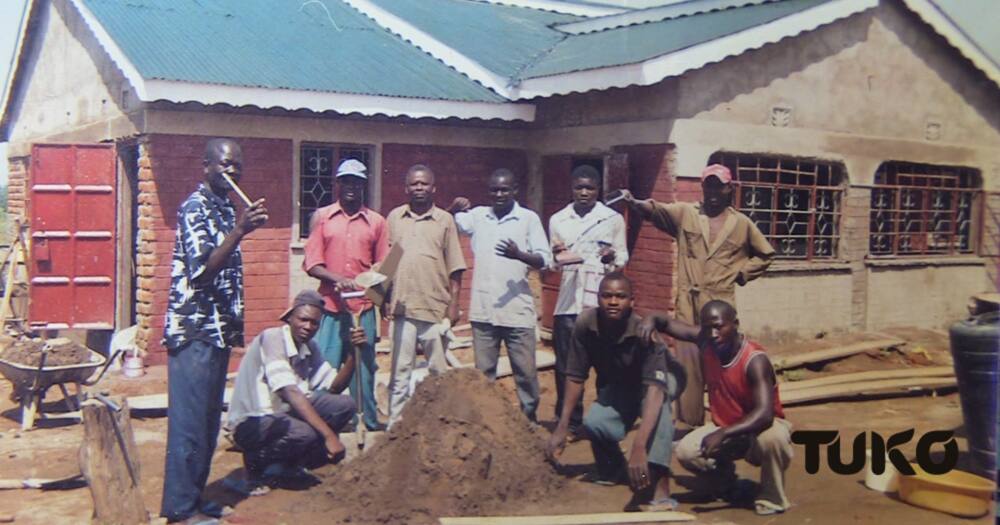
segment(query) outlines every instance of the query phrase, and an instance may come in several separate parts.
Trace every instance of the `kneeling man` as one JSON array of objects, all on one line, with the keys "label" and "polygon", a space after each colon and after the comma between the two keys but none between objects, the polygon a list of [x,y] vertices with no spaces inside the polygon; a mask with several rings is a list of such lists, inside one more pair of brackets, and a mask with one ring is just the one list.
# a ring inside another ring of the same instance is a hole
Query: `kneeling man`
[{"label": "kneeling man", "polygon": [[784,512],[790,505],[784,490],[784,475],[793,455],[790,437],[791,425],[784,417],[773,367],[762,347],[739,332],[739,322],[735,308],[725,301],[712,300],[700,310],[700,328],[660,314],[652,314],[644,320],[641,331],[645,340],[651,340],[655,331],[663,331],[676,339],[695,343],[700,351],[705,381],[707,385],[712,422],[693,430],[680,441],[675,450],[679,462],[688,470],[704,478],[719,491],[737,487],[734,459],[744,458],[753,465],[761,467],[760,486],[755,500],[756,514],[766,515]]},{"label": "kneeling man", "polygon": [[[559,422],[548,443],[547,456],[554,461],[564,448],[573,411],[584,390],[584,384],[592,367],[596,372],[597,399],[583,418],[583,428],[591,444],[596,466],[592,481],[602,484],[617,484],[626,468],[630,485],[635,494],[630,506],[642,505],[644,510],[672,510],[678,504],[669,497],[669,470],[673,430],[669,401],[682,387],[673,373],[679,366],[668,367],[669,354],[662,343],[641,338],[639,329],[642,319],[632,311],[633,295],[631,281],[621,272],[612,272],[603,277],[598,290],[598,308],[585,310],[577,318],[566,365],[565,397]],[[641,422],[634,436],[627,463],[619,445],[640,415]]]},{"label": "kneeling man", "polygon": [[[338,395],[349,385],[355,365],[353,353],[349,353],[339,370],[332,369],[313,340],[323,314],[324,299],[318,292],[307,290],[297,295],[291,308],[280,317],[285,325],[265,329],[252,341],[241,363],[234,387],[227,426],[231,430],[235,443],[242,448],[248,485],[242,487],[249,494],[262,493],[273,478],[309,475],[302,469],[342,460],[346,449],[337,435],[352,419],[356,407],[350,396]],[[360,327],[351,331],[351,342],[356,345],[365,345],[365,333]]]}]

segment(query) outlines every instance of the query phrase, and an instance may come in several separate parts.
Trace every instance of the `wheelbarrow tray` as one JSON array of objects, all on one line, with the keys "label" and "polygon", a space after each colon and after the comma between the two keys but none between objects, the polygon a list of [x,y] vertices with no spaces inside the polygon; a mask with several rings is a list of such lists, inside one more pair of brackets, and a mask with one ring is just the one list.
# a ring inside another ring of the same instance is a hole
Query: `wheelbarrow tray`
[{"label": "wheelbarrow tray", "polygon": [[104,355],[88,348],[90,355],[90,361],[85,363],[42,367],[40,375],[38,367],[0,359],[0,373],[14,385],[15,390],[27,389],[32,387],[37,375],[39,380],[38,389],[46,389],[51,386],[63,383],[83,383],[99,368],[106,363],[107,359]]}]

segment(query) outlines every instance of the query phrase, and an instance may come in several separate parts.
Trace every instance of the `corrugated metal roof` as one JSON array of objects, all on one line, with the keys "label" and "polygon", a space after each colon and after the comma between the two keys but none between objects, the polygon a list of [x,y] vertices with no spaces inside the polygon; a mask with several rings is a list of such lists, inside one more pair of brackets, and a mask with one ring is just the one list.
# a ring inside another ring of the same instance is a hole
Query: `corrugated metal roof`
[{"label": "corrugated metal roof", "polygon": [[552,29],[553,25],[581,20],[581,17],[521,7],[499,5],[467,0],[371,0],[376,4],[497,74],[510,78],[516,77],[526,66],[566,37],[565,33]]},{"label": "corrugated metal roof", "polygon": [[1000,66],[1000,4],[995,0],[932,0],[933,4],[949,18],[995,65]]},{"label": "corrugated metal roof", "polygon": [[831,0],[788,0],[778,2],[717,11],[661,21],[572,36],[560,42],[543,58],[524,72],[520,78],[533,78],[589,69],[636,63],[687,48],[750,28],[764,24],[825,3]]},{"label": "corrugated metal roof", "polygon": [[144,78],[209,84],[475,102],[505,102],[502,97],[393,35],[339,0],[128,0],[82,0]]}]

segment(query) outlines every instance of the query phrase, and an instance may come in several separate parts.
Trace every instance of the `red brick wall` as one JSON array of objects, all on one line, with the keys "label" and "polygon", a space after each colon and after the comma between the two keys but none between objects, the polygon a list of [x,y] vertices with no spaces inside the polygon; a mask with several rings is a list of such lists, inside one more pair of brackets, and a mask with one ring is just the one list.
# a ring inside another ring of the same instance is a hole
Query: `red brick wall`
[{"label": "red brick wall", "polygon": [[26,214],[27,204],[27,194],[26,190],[27,186],[29,157],[9,158],[8,163],[7,212],[9,220],[8,223],[9,233],[14,233],[14,219],[22,217]]},{"label": "red brick wall", "polygon": [[[641,312],[652,310],[673,310],[672,289],[675,267],[676,246],[672,237],[654,227],[648,222],[640,220],[636,214],[629,214],[629,238],[630,260],[625,271],[639,291],[636,296],[636,309]],[[659,201],[689,200],[693,197],[687,192],[688,186],[686,181],[675,181],[673,173],[673,147],[668,145],[637,145],[616,147],[614,152],[627,154],[630,174],[630,189],[639,198],[653,198]]]},{"label": "red brick wall", "polygon": [[[139,224],[137,315],[139,344],[149,351],[148,361],[153,364],[166,362],[166,355],[161,343],[170,283],[170,265],[174,245],[177,208],[204,178],[201,164],[206,137],[179,135],[149,135],[140,142],[139,181]],[[246,237],[242,243],[245,279],[246,323],[245,339],[247,343],[264,328],[273,324],[288,303],[289,271],[289,249],[292,219],[292,142],[288,140],[237,138],[244,152],[244,171],[241,186],[251,198],[266,197],[269,214],[269,224]]]},{"label": "red brick wall", "polygon": [[[434,171],[436,188],[435,201],[439,207],[446,208],[455,197],[462,196],[469,198],[474,206],[487,204],[487,181],[490,174],[497,169],[508,168],[521,178],[521,191],[518,201],[523,205],[525,201],[527,162],[525,152],[521,150],[495,148],[434,146],[402,144],[384,144],[382,150],[382,200],[381,213],[385,215],[394,208],[406,202],[404,179],[407,171],[413,164],[425,164]],[[461,237],[466,263],[469,269],[465,272],[460,301],[464,320],[468,311],[474,258],[469,247],[468,237]]]}]

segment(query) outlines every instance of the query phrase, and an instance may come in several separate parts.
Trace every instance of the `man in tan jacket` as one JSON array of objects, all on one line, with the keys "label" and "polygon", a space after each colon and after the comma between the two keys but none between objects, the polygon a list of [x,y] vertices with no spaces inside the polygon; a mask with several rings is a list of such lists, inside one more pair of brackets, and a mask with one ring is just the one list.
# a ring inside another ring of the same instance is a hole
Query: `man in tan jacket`
[{"label": "man in tan jacket", "polygon": [[[742,286],[763,274],[771,262],[774,252],[773,248],[751,219],[731,206],[733,188],[731,171],[723,165],[714,164],[705,168],[701,175],[703,198],[701,203],[676,202],[670,203],[636,199],[626,190],[625,199],[633,209],[657,228],[674,237],[678,243],[675,299],[676,319],[695,325],[699,324],[698,313],[704,305],[713,299],[735,304],[735,285]],[[687,375],[686,387],[677,400],[677,430],[680,435],[704,424],[704,385],[698,349],[693,344],[677,341],[676,355]]]}]

